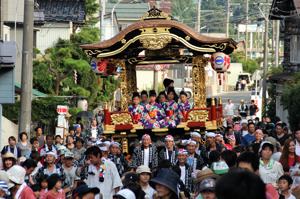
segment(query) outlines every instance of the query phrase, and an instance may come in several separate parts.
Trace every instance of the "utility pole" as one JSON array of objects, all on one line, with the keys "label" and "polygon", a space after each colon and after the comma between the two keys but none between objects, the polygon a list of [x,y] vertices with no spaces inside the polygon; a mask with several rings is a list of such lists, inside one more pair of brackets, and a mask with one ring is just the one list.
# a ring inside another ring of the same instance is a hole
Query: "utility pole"
[{"label": "utility pole", "polygon": [[100,23],[100,29],[101,35],[100,40],[103,41],[104,39],[104,30],[103,32],[104,28],[104,19],[106,7],[106,0],[100,0],[101,12],[100,10],[101,15],[99,16],[101,16]]},{"label": "utility pole", "polygon": [[247,49],[248,47],[248,24],[249,16],[248,18],[249,12],[249,4],[248,0],[246,0],[246,20],[245,35],[245,58],[247,61],[247,55],[248,51],[247,53],[248,49]]},{"label": "utility pole", "polygon": [[275,66],[278,67],[279,67],[279,56],[280,40],[280,20],[276,20],[275,23],[276,31],[275,46]]},{"label": "utility pole", "polygon": [[2,4],[2,0],[0,0],[0,40],[3,40],[3,28],[4,30],[2,18],[3,11]]},{"label": "utility pole", "polygon": [[[258,7],[261,13],[264,18],[265,22],[264,42],[264,56],[263,73],[262,91],[262,113],[264,114],[266,111],[266,105],[267,105],[266,101],[267,87],[267,83],[266,79],[267,79],[268,63],[268,38],[269,20],[268,15],[263,12],[259,6]],[[268,0],[266,0],[267,2],[268,4]]]},{"label": "utility pole", "polygon": [[195,27],[196,32],[200,33],[201,29],[201,6],[202,0],[198,0],[197,7],[197,21]]},{"label": "utility pole", "polygon": [[230,0],[227,0],[227,9],[226,24],[226,37],[229,38],[229,28],[230,22],[229,24],[230,20]]},{"label": "utility pole", "polygon": [[33,47],[33,25],[34,17],[33,19],[34,5],[34,0],[24,0],[24,12],[23,43],[22,64],[22,68],[21,91],[21,107],[19,125],[19,133],[25,131],[28,135],[29,138],[30,136],[31,114],[32,87],[32,69]]},{"label": "utility pole", "polygon": [[100,33],[99,31],[100,35],[100,39],[102,42],[101,38],[102,40],[102,23],[103,25],[102,16],[102,0],[99,0],[99,15],[100,27],[99,25]]}]

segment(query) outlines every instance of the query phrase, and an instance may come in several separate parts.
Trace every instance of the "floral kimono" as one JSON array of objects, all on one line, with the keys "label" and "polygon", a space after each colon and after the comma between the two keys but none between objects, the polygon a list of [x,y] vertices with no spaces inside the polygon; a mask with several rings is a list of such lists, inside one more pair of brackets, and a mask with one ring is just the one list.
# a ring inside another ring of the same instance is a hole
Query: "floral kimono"
[{"label": "floral kimono", "polygon": [[193,108],[192,104],[188,101],[187,100],[184,104],[183,102],[178,103],[178,106],[180,114],[179,117],[180,115],[180,119],[186,119],[188,111],[192,109]]},{"label": "floral kimono", "polygon": [[[155,102],[151,104],[150,103],[146,105],[146,110],[148,114],[147,117],[147,121],[145,127],[146,128],[150,129],[155,128],[159,128],[162,126],[160,125],[164,123],[165,114],[164,110],[161,105]],[[155,120],[155,122],[149,122],[152,121]]]},{"label": "floral kimono", "polygon": [[174,128],[178,125],[180,120],[179,117],[179,111],[178,104],[173,100],[172,100],[168,102],[166,106],[165,113],[166,111],[166,116],[165,125],[170,128]]},{"label": "floral kimono", "polygon": [[147,114],[145,109],[144,106],[143,106],[139,104],[140,105],[130,105],[128,109],[128,110],[130,113],[132,117],[133,123],[135,124],[144,125],[146,121],[146,116]]}]

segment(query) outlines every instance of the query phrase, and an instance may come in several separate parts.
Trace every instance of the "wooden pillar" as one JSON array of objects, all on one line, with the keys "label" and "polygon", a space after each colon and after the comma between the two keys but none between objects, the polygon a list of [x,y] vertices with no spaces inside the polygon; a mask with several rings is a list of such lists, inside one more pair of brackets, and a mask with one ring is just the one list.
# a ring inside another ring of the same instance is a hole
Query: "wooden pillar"
[{"label": "wooden pillar", "polygon": [[121,96],[121,110],[124,111],[128,111],[128,107],[130,100],[130,92],[131,92],[129,87],[130,83],[129,81],[131,79],[129,78],[130,72],[129,73],[128,68],[130,67],[126,66],[125,61],[120,61],[120,66],[122,67],[122,71],[120,75],[121,83],[120,82]]},{"label": "wooden pillar", "polygon": [[222,99],[220,96],[218,101],[219,113],[221,119],[223,116],[223,110]]},{"label": "wooden pillar", "polygon": [[131,88],[131,92],[136,92],[137,90],[137,83],[136,78],[137,80],[136,73],[136,65],[131,65],[129,66],[130,68],[131,73],[130,71]]},{"label": "wooden pillar", "polygon": [[215,102],[215,98],[212,98],[211,101],[211,120],[214,126],[215,124],[216,126],[217,115],[217,111]]},{"label": "wooden pillar", "polygon": [[193,87],[194,107],[197,108],[206,108],[206,94],[205,75],[205,66],[207,65],[208,59],[201,55],[193,58],[192,79],[193,77]]},{"label": "wooden pillar", "polygon": [[110,111],[108,107],[108,105],[106,102],[104,105],[104,111],[103,109],[104,112],[104,128],[107,128],[105,126],[107,125],[111,125],[111,118]]}]

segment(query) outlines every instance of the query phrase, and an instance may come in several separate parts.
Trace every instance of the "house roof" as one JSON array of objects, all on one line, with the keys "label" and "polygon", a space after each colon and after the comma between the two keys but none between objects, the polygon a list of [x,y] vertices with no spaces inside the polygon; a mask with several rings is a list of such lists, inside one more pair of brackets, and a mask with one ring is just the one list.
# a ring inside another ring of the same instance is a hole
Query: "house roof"
[{"label": "house roof", "polygon": [[276,74],[269,77],[269,81],[271,82],[275,82],[277,83],[291,81],[293,80],[293,77],[294,73],[287,72],[283,72],[283,73]]},{"label": "house roof", "polygon": [[[32,89],[32,95],[38,97],[45,97],[48,95],[46,94],[41,92],[35,89]],[[15,92],[17,93],[21,93],[21,84],[17,82],[15,82]]]},{"label": "house roof", "polygon": [[[290,17],[297,16],[299,13],[300,15],[300,6],[298,2],[296,6],[295,2],[297,2],[297,0],[273,0],[272,5],[270,10],[270,14],[269,16],[271,20],[275,20],[282,19],[286,17]],[[297,8],[299,9],[298,12],[299,12],[297,15]]]},{"label": "house roof", "polygon": [[[122,19],[132,19],[137,20],[141,18],[149,9],[150,8],[148,3],[120,3],[115,7],[114,11],[116,14],[119,20]],[[111,13],[112,9],[116,4],[107,4],[106,7],[106,12]]]},{"label": "house roof", "polygon": [[[198,33],[194,30],[188,26],[175,20],[154,19],[152,20],[145,20],[139,21],[127,27],[114,37],[108,40],[103,41],[99,43],[81,45],[81,48],[85,49],[100,50],[106,51],[110,51],[114,48],[116,48],[115,45],[124,45],[124,41],[127,41],[136,36],[142,34],[140,29],[147,28],[154,28],[165,27],[170,28],[170,32],[181,36],[187,39],[196,43],[195,46],[201,46],[200,43],[204,45],[215,45],[217,52],[221,50],[229,54],[236,48],[237,43],[233,39],[229,38],[216,38],[202,35]],[[225,44],[224,49],[220,46],[216,46]]]},{"label": "house roof", "polygon": [[74,23],[83,23],[85,18],[85,1],[83,0],[37,0],[37,2],[39,6],[39,10],[44,11],[45,21],[58,22],[70,22],[70,21]]}]

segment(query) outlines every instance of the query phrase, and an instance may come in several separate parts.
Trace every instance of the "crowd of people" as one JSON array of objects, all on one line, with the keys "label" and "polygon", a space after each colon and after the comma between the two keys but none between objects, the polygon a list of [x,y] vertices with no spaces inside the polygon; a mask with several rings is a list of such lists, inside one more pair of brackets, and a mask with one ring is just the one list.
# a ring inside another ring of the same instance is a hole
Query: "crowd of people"
[{"label": "crowd of people", "polygon": [[123,152],[123,144],[114,136],[105,137],[97,114],[91,122],[89,127],[85,129],[81,123],[72,125],[68,130],[68,134],[64,137],[43,132],[43,127],[36,127],[34,136],[29,138],[26,132],[21,132],[18,139],[12,136],[8,138],[8,145],[4,146],[1,152],[0,171],[0,198],[27,199],[90,199],[94,198],[99,199],[291,199],[300,198],[300,128],[292,133],[287,125],[278,118],[273,122],[269,117],[263,117],[261,121],[256,116],[258,109],[254,102],[248,107],[243,100],[237,108],[230,99],[224,108],[224,126],[212,132],[192,131],[187,136],[180,136],[173,132],[173,128],[185,118],[186,111],[192,108],[185,92],[181,92],[179,101],[172,85],[172,80],[164,81],[166,90],[160,93],[157,97],[154,91],[133,94],[132,103],[129,107],[133,120],[146,128],[159,128],[166,127],[170,129],[168,135],[158,136],[145,132],[135,139],[131,138],[129,144],[129,151]]},{"label": "crowd of people", "polygon": [[3,147],[1,152],[0,191],[0,198],[10,198],[31,199],[35,198],[48,199],[80,198],[127,199],[193,198],[198,199],[289,199],[300,198],[300,129],[291,134],[286,124],[279,120],[274,123],[267,116],[261,121],[237,117],[228,120],[225,127],[213,132],[203,132],[191,131],[189,137],[183,138],[170,134],[155,140],[148,134],[143,134],[140,141],[130,142],[129,153],[122,153],[122,144],[117,142],[112,138],[106,138],[97,124],[96,119],[92,120],[90,129],[82,129],[81,124],[69,129],[69,135],[65,138],[49,134],[45,135],[41,127],[36,128],[36,136],[30,139],[25,132],[20,134],[19,143],[15,137],[9,137],[8,145]]}]

